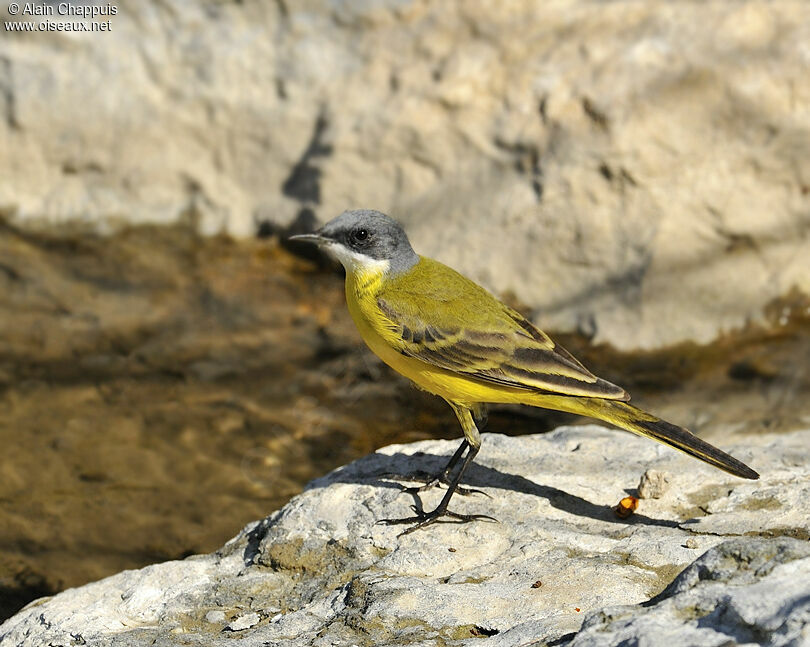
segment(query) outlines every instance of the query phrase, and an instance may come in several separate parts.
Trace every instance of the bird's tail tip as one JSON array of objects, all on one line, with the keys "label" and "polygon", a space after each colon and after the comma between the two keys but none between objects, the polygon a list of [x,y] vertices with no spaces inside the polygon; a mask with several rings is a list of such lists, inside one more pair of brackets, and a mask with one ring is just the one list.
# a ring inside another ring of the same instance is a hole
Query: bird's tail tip
[{"label": "bird's tail tip", "polygon": [[668,445],[703,461],[734,476],[751,480],[756,480],[760,479],[760,474],[741,461],[696,436],[686,429],[660,419],[646,420],[632,420],[633,426],[630,430]]}]

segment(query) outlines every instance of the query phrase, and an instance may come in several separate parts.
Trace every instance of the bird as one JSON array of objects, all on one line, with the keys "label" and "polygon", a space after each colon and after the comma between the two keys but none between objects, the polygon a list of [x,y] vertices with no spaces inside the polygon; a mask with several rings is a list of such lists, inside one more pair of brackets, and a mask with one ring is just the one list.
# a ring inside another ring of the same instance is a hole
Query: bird
[{"label": "bird", "polygon": [[629,404],[630,396],[624,389],[593,374],[571,354],[512,307],[507,306],[482,287],[446,265],[415,253],[401,224],[375,209],[347,210],[313,233],[291,236],[290,240],[316,244],[345,267],[345,292],[348,310],[363,340],[383,362],[415,383],[418,388],[443,398],[454,411],[463,432],[463,441],[442,471],[422,488],[443,484],[448,489],[433,511],[413,507],[414,516],[380,520],[387,524],[409,524],[403,535],[441,521],[463,522],[494,519],[487,515],[462,514],[449,509],[450,500],[458,489],[463,475],[478,453],[488,404],[519,404],[572,413],[594,418],[669,446],[740,478],[759,479],[759,474],[744,463],[682,428]]}]

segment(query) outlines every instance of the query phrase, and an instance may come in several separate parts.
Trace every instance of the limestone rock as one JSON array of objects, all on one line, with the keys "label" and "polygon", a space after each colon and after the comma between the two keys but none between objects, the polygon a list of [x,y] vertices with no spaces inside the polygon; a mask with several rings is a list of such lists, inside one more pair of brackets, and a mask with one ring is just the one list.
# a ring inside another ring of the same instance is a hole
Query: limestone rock
[{"label": "limestone rock", "polygon": [[687,647],[718,647],[731,644],[802,645],[810,641],[810,601],[807,584],[810,580],[810,544],[795,539],[781,538],[774,540],[732,539],[708,551],[680,574],[666,590],[642,606],[605,608],[586,618],[581,630],[568,645],[572,647],[591,647],[626,644],[628,640],[638,645],[675,644]]},{"label": "limestone rock", "polygon": [[642,476],[639,482],[638,489],[639,498],[659,498],[664,495],[666,491],[669,487],[670,475],[656,470],[647,470]]},{"label": "limestone rock", "polygon": [[723,331],[760,319],[764,305],[795,287],[810,293],[810,220],[810,79],[806,44],[810,39],[810,4],[758,0],[728,3],[547,3],[519,0],[503,3],[426,3],[415,0],[351,3],[328,0],[288,3],[226,3],[210,0],[122,3],[108,33],[4,33],[0,48],[0,211],[24,223],[82,221],[104,231],[125,223],[194,221],[201,231],[249,235],[264,223],[287,225],[300,210],[312,208],[322,222],[348,207],[376,207],[404,220],[419,251],[440,258],[500,294],[514,294],[544,327],[580,331],[624,348],[655,347],[682,340],[710,341]]},{"label": "limestone rock", "polygon": [[[484,434],[484,447],[465,482],[489,495],[459,497],[452,503],[457,510],[494,515],[500,523],[446,524],[398,538],[399,527],[376,524],[382,518],[407,516],[415,499],[383,474],[439,469],[456,444],[440,440],[391,446],[318,479],[280,511],[248,527],[216,553],[130,571],[33,603],[0,627],[0,641],[13,645],[215,645],[237,636],[241,645],[381,645],[478,644],[483,639],[494,645],[559,644],[610,645],[637,638],[644,645],[659,631],[674,637],[682,624],[686,644],[722,644],[720,637],[786,644],[807,634],[810,555],[805,539],[810,535],[809,498],[801,491],[810,470],[806,452],[810,431],[752,438],[746,446],[725,447],[762,472],[761,482],[741,481],[646,440],[593,425],[522,438]],[[672,473],[671,488],[658,499],[642,499],[637,513],[623,521],[611,509],[648,467]],[[424,493],[424,506],[435,505],[441,492]],[[721,523],[702,525],[717,515]]]}]

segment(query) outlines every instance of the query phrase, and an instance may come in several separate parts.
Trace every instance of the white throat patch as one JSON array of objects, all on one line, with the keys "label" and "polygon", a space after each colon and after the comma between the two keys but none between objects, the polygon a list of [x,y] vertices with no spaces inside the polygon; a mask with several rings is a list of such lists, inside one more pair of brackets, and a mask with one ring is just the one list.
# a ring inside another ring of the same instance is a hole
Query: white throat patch
[{"label": "white throat patch", "polygon": [[369,272],[376,273],[387,272],[390,266],[390,261],[386,260],[378,260],[354,251],[339,243],[333,243],[323,246],[324,251],[343,265],[347,272],[354,273],[358,272],[365,273]]}]

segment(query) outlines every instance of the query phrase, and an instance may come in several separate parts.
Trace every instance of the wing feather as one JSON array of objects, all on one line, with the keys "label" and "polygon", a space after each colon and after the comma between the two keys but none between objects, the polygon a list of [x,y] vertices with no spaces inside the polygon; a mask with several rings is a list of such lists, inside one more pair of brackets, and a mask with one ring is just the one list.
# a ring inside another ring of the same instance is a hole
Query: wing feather
[{"label": "wing feather", "polygon": [[[384,290],[376,300],[388,340],[392,339],[400,352],[435,366],[485,382],[527,390],[629,401],[629,395],[621,388],[592,374],[567,351],[518,313],[500,302],[474,283],[456,274],[455,287],[460,294],[440,299],[428,291],[421,293],[412,292],[404,299],[402,290]],[[475,311],[468,308],[470,302],[476,304],[479,309]],[[459,291],[459,278],[464,281]]]}]

